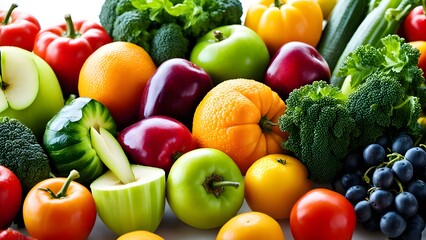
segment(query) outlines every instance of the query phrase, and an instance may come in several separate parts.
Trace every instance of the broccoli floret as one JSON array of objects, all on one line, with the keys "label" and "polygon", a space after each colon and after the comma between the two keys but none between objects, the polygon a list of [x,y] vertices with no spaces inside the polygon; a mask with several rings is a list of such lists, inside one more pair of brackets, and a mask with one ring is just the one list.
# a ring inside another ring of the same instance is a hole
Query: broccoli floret
[{"label": "broccoli floret", "polygon": [[[218,27],[228,25],[237,24],[241,24],[241,18],[243,13],[243,9],[242,4],[240,0],[194,0],[195,4],[199,6],[198,10],[193,12],[193,15],[187,18],[188,19],[185,25],[187,29],[186,30],[190,36],[197,38],[207,33],[211,30]],[[188,20],[190,21],[188,24]]]},{"label": "broccoli floret", "polygon": [[351,140],[358,135],[358,129],[346,106],[347,100],[346,96],[338,88],[326,83],[325,81],[316,81],[309,85],[305,85],[300,88],[293,90],[286,101],[287,108],[285,113],[279,119],[279,126],[281,130],[288,133],[288,139],[282,142],[282,147],[294,153],[296,157],[304,163],[308,170],[310,179],[318,183],[330,183],[338,174],[342,166],[342,160],[350,150],[352,150]]},{"label": "broccoli floret", "polygon": [[[362,45],[347,55],[343,65],[339,70],[338,76],[346,77],[341,89],[345,93],[349,93],[361,85],[371,75],[376,72],[391,76],[399,81],[404,88],[406,93],[410,95],[419,96],[426,95],[423,88],[419,87],[425,83],[422,71],[418,66],[418,60],[420,56],[420,51],[408,43],[402,38],[394,34],[382,38],[380,47],[374,47],[368,44]],[[352,88],[350,91],[342,87],[344,86]]]},{"label": "broccoli floret", "polygon": [[13,118],[3,117],[0,120],[0,165],[4,165],[15,173],[20,180],[24,195],[39,182],[50,177],[51,169],[49,164],[49,160],[42,147],[38,142],[36,137],[30,129],[19,121]]},{"label": "broccoli floret", "polygon": [[163,24],[154,35],[151,46],[151,50],[150,54],[154,62],[158,66],[165,61],[172,58],[185,58],[189,50],[189,40],[184,36],[183,31],[181,27],[175,23],[170,23],[168,24]]},{"label": "broccoli floret", "polygon": [[131,11],[127,11],[118,16],[115,21],[112,33],[112,37],[114,41],[121,41],[130,42],[142,47],[148,52],[150,52],[150,43],[152,39],[152,34],[150,30],[151,23],[148,15],[144,12],[136,9]]},{"label": "broccoli floret", "polygon": [[395,77],[389,75],[381,74],[376,72],[368,77],[356,90],[348,96],[348,101],[347,106],[352,117],[355,121],[361,132],[357,145],[364,146],[373,142],[387,131],[394,129],[416,130],[418,126],[417,120],[420,116],[421,110],[421,106],[418,97],[407,95],[405,89]]}]

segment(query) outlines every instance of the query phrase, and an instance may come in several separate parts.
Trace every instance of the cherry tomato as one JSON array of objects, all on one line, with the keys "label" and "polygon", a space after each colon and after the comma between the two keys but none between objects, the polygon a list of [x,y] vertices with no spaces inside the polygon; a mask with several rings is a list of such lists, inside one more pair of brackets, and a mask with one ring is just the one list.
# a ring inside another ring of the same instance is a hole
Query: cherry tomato
[{"label": "cherry tomato", "polygon": [[8,227],[10,225],[20,209],[22,201],[22,189],[20,181],[16,175],[9,169],[4,166],[0,165],[0,225],[0,229]]},{"label": "cherry tomato", "polygon": [[316,188],[306,193],[296,202],[291,211],[290,218],[290,229],[295,239],[302,240],[327,240],[332,239],[351,240],[356,226],[356,215],[353,207],[349,201],[342,195],[334,191],[323,188]]},{"label": "cherry tomato", "polygon": [[420,5],[411,10],[408,14],[404,20],[403,24],[403,28],[404,34],[408,42],[409,41],[426,41],[426,17],[424,9],[424,6]]}]

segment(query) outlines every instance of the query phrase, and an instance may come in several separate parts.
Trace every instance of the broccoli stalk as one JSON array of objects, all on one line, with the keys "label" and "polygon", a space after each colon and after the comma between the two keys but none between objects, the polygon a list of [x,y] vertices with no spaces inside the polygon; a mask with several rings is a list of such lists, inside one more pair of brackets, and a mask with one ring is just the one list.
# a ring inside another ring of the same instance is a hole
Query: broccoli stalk
[{"label": "broccoli stalk", "polygon": [[337,176],[342,166],[342,160],[351,149],[351,140],[358,135],[358,129],[356,124],[346,106],[347,99],[345,95],[341,93],[340,89],[329,84],[324,81],[316,81],[311,84],[302,86],[301,88],[293,90],[286,101],[287,108],[285,114],[279,117],[279,126],[281,130],[288,133],[288,139],[282,143],[282,147],[294,153],[296,157],[304,163],[308,170],[310,179],[319,183],[329,183]]}]

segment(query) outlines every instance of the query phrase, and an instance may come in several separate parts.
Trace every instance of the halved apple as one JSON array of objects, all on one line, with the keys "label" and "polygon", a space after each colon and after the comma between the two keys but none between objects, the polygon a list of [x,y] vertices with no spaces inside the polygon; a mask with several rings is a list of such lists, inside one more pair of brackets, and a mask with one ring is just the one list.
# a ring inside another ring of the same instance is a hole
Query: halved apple
[{"label": "halved apple", "polygon": [[21,48],[10,46],[0,46],[0,116],[6,116],[18,119],[32,130],[39,140],[41,140],[47,123],[64,105],[64,101],[61,89],[57,78],[51,67],[42,59],[34,53]]},{"label": "halved apple", "polygon": [[105,225],[118,235],[133,231],[140,230],[155,231],[161,221],[164,214],[165,206],[165,173],[164,169],[140,165],[131,165],[128,160],[121,146],[114,136],[101,127],[98,132],[95,128],[91,128],[90,133],[93,146],[101,159],[110,170],[92,182],[90,186],[97,210],[99,216]]},{"label": "halved apple", "polygon": [[[11,48],[4,48],[0,50],[1,64],[1,74],[0,83],[1,89],[0,96],[0,112],[6,109],[8,106],[16,110],[24,109],[31,105],[37,97],[39,90],[39,78],[38,69],[36,64],[32,57],[26,54],[17,54],[15,49]],[[8,103],[3,103],[5,99]]]}]

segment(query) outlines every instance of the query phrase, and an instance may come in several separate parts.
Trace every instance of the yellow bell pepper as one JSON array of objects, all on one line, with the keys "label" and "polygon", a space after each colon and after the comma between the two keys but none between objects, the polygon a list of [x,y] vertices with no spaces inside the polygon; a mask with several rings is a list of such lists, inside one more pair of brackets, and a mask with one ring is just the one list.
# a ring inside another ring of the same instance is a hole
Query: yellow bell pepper
[{"label": "yellow bell pepper", "polygon": [[322,32],[323,17],[321,8],[317,1],[311,0],[260,0],[259,2],[249,5],[245,18],[244,25],[255,31],[263,40],[267,46],[270,54],[274,54],[281,46],[290,41],[300,41],[316,47],[320,39]]}]

